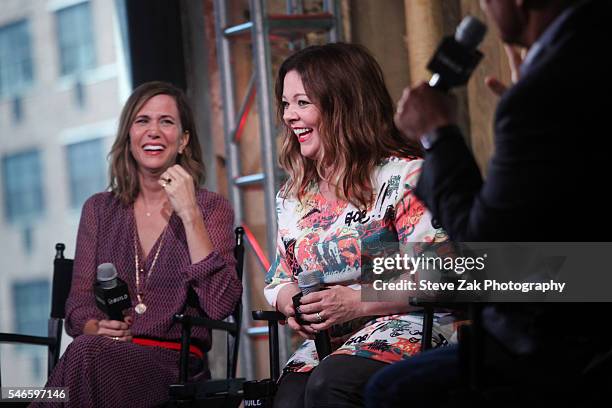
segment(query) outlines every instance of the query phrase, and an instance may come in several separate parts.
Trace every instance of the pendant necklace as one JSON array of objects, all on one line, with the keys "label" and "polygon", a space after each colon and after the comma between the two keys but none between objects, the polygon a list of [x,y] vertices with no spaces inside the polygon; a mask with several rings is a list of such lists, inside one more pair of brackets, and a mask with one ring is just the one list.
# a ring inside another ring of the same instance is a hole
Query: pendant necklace
[{"label": "pendant necklace", "polygon": [[144,198],[143,200],[143,206],[145,211],[145,215],[148,217],[151,217],[152,214],[148,207],[144,201]]},{"label": "pendant necklace", "polygon": [[[137,314],[141,315],[146,312],[147,308],[146,304],[143,302],[144,294],[144,287],[155,266],[163,244],[166,233],[168,229],[169,221],[162,233],[160,241],[149,270],[145,274],[144,261],[142,266],[140,265],[138,235],[136,223],[134,229],[134,253],[136,280],[136,293],[138,304],[134,307]],[[145,278],[141,290],[140,279],[140,274],[143,274]]]}]

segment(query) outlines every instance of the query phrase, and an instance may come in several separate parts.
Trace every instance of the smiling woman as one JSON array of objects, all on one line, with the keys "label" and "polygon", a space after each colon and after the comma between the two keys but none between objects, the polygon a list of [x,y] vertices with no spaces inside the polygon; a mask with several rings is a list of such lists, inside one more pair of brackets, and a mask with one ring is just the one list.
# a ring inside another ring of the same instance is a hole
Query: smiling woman
[{"label": "smiling woman", "polygon": [[319,131],[321,116],[319,110],[316,105],[312,103],[307,95],[301,78],[297,71],[293,70],[288,72],[284,79],[282,101],[283,115],[283,119],[285,123],[292,131],[299,141],[301,155],[310,159],[316,160],[321,151],[320,147],[321,143]]},{"label": "smiling woman", "polygon": [[[143,170],[149,174],[159,177],[168,165],[176,162],[188,172],[197,186],[204,182],[205,172],[201,157],[201,149],[189,103],[182,91],[172,85],[161,82],[149,82],[138,87],[127,101],[121,115],[118,134],[109,155],[111,160],[110,188],[125,202],[131,202],[137,198],[139,175]],[[150,163],[153,167],[143,166],[145,157],[158,157]],[[163,154],[155,154],[151,150],[162,150]],[[169,146],[172,141],[177,146]],[[150,145],[145,151],[146,144]]]},{"label": "smiling woman", "polygon": [[[139,86],[128,99],[121,115],[117,137],[110,153],[110,191],[96,194],[88,199],[83,207],[77,242],[71,291],[66,306],[66,331],[74,337],[49,379],[47,387],[70,387],[70,400],[66,406],[116,406],[147,407],[160,405],[168,398],[168,385],[178,377],[178,346],[182,329],[173,322],[173,316],[185,310],[190,289],[197,294],[200,310],[212,319],[221,319],[230,314],[241,295],[241,282],[237,279],[233,254],[233,211],[223,197],[199,187],[204,178],[204,168],[192,113],[184,93],[173,85],[161,82],[151,82]],[[97,264],[114,263],[119,277],[128,285],[133,307],[125,311],[123,320],[111,320],[97,309],[92,287]],[[210,349],[211,339],[208,329],[193,328],[190,368],[192,374],[202,371],[202,353]]]},{"label": "smiling woman", "polygon": [[[308,47],[295,53],[282,63],[278,73],[275,92],[278,105],[278,118],[284,125],[285,135],[279,161],[290,177],[277,195],[278,235],[275,262],[268,271],[264,293],[269,302],[287,317],[287,324],[306,340],[290,359],[284,369],[274,403],[276,407],[363,406],[362,389],[369,377],[387,364],[411,357],[419,350],[422,318],[403,302],[361,302],[361,243],[384,242],[432,242],[446,239],[444,232],[434,229],[430,214],[413,193],[421,167],[418,147],[400,134],[393,123],[393,103],[385,85],[381,69],[368,51],[359,45],[338,43]],[[302,272],[318,272],[324,290],[303,295],[298,308],[294,307],[293,298],[300,290],[296,281]],[[322,329],[329,333],[333,352],[321,360],[312,338]],[[435,321],[435,339],[441,345],[453,336],[453,325],[442,325]]]},{"label": "smiling woman", "polygon": [[189,142],[189,131],[182,131],[177,105],[173,97],[161,93],[149,99],[138,112],[130,130],[130,149],[135,160],[143,171],[156,174],[174,164],[178,156]]}]

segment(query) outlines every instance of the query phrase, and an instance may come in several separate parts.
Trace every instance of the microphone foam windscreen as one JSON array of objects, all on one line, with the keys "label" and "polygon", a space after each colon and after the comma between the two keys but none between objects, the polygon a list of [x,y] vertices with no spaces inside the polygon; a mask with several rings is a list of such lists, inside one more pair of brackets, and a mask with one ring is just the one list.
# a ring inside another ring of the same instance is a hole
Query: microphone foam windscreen
[{"label": "microphone foam windscreen", "polygon": [[471,16],[466,16],[457,27],[455,34],[455,40],[468,49],[476,49],[482,41],[487,30],[486,25],[476,18]]},{"label": "microphone foam windscreen", "polygon": [[322,274],[318,271],[302,271],[298,276],[298,287],[303,290],[301,291],[305,294],[310,293],[308,292],[319,291],[318,287],[322,281]]},{"label": "microphone foam windscreen", "polygon": [[117,271],[115,267],[112,263],[102,263],[97,268],[97,280],[103,282],[109,281],[117,278]]}]

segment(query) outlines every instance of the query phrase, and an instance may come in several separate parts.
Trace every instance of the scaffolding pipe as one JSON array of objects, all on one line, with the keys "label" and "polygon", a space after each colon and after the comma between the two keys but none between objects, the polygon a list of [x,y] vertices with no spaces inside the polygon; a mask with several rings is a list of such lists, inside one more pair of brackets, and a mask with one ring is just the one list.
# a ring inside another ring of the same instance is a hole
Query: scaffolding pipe
[{"label": "scaffolding pipe", "polygon": [[[217,49],[223,99],[225,145],[227,160],[227,168],[230,175],[230,180],[241,174],[238,146],[233,141],[233,130],[237,126],[236,119],[235,104],[231,65],[230,46],[229,41],[223,32],[223,28],[227,26],[227,12],[224,0],[215,0],[214,6],[216,21],[216,33]],[[250,339],[243,344],[243,349],[239,356],[241,367],[247,379],[254,379],[253,355],[253,346]],[[231,185],[229,188],[230,202],[234,209],[235,215],[235,225],[243,225],[243,206],[239,186]],[[243,307],[250,311],[251,303],[248,281],[248,268],[246,264],[243,276]],[[245,333],[252,324],[250,313],[243,313],[241,333]]]},{"label": "scaffolding pipe", "polygon": [[[264,197],[267,225],[267,250],[269,259],[275,259],[277,227],[276,204],[275,200],[277,185],[276,181],[277,177],[276,164],[276,130],[274,126],[273,106],[271,93],[272,89],[271,80],[272,73],[268,34],[268,30],[264,0],[250,0],[250,7],[253,26],[252,36],[254,65],[256,72],[258,95],[257,93],[261,146],[262,170],[265,175],[264,186]],[[288,345],[285,330],[280,330],[280,342],[281,346],[279,352],[280,361],[284,363],[288,360]]]},{"label": "scaffolding pipe", "polygon": [[237,144],[239,143],[250,111],[255,94],[255,75],[252,75],[249,81],[246,92],[237,117],[237,121],[234,128],[232,132],[232,140]]},{"label": "scaffolding pipe", "polygon": [[263,183],[265,176],[263,173],[257,173],[249,175],[238,177],[234,180],[234,183],[238,186],[244,187],[245,186],[251,185],[255,185]]},{"label": "scaffolding pipe", "polygon": [[269,259],[273,259],[275,255],[277,224],[275,196],[276,192],[276,141],[276,131],[273,125],[274,121],[272,96],[270,52],[268,45],[268,23],[264,16],[266,12],[263,0],[251,0],[251,13],[253,24],[252,36],[254,65],[256,73],[258,93],[258,104],[262,165],[265,176],[264,185],[264,199],[266,211],[267,227],[267,250]]}]

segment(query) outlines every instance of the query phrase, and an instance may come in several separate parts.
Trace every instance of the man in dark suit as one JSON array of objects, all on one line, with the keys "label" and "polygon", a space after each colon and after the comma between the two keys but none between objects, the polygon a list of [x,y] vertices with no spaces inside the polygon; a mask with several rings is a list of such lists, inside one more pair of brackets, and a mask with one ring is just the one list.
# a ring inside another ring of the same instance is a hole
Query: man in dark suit
[{"label": "man in dark suit", "polygon": [[[481,6],[497,28],[503,41],[529,49],[521,68],[520,80],[502,94],[494,119],[495,151],[484,180],[457,126],[453,98],[429,87],[426,82],[405,91],[398,104],[396,124],[408,137],[422,142],[426,152],[423,170],[416,192],[455,242],[511,241],[610,241],[611,220],[608,203],[603,197],[606,176],[611,173],[608,159],[612,145],[607,117],[612,107],[606,99],[612,95],[610,47],[612,19],[611,0],[481,0]],[[492,382],[526,384],[579,378],[585,367],[612,345],[609,334],[610,307],[606,305],[566,304],[498,304],[485,307],[481,316],[486,334],[485,373]],[[453,387],[461,374],[456,347],[429,352],[385,369],[370,382],[367,395],[370,406],[391,406],[412,404],[420,399],[434,406],[449,396],[441,391]]]}]

